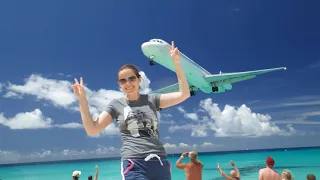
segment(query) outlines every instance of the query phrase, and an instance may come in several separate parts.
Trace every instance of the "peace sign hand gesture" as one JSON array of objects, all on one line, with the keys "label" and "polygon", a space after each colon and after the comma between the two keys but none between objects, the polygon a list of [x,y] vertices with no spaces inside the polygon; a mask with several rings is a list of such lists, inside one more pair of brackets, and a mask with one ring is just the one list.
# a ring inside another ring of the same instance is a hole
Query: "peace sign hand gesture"
[{"label": "peace sign hand gesture", "polygon": [[178,48],[174,46],[174,41],[172,41],[172,48],[171,48],[167,45],[166,45],[169,52],[174,63],[179,63],[180,61],[180,54]]},{"label": "peace sign hand gesture", "polygon": [[76,78],[73,80],[75,80],[75,84],[72,86],[75,94],[76,94],[76,95],[78,99],[78,100],[85,99],[86,97],[85,89],[84,88],[83,83],[83,79],[81,76],[80,80],[80,84]]}]

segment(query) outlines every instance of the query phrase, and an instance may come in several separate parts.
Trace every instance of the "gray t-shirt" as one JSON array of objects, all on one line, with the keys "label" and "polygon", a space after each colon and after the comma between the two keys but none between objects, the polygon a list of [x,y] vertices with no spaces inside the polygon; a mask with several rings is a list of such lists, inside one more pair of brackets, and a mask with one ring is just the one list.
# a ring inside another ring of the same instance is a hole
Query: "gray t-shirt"
[{"label": "gray t-shirt", "polygon": [[126,159],[143,158],[147,157],[150,154],[156,154],[160,156],[166,156],[166,152],[162,143],[160,140],[158,128],[159,128],[159,123],[157,115],[157,111],[159,110],[160,98],[160,94],[144,95],[141,94],[138,100],[132,101],[127,101],[124,97],[112,100],[108,106],[106,110],[112,117],[112,118],[117,120],[118,126],[120,131],[122,142],[121,159],[124,160]]}]

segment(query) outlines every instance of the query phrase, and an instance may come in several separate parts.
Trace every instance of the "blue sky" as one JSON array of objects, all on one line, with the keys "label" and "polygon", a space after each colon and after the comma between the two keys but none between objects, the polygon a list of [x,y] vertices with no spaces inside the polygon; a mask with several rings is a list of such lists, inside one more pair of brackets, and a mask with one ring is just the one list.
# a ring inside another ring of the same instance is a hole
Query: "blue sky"
[{"label": "blue sky", "polygon": [[97,115],[113,97],[121,95],[117,82],[117,69],[125,63],[136,64],[145,74],[150,81],[149,87],[153,90],[175,83],[177,79],[174,73],[160,65],[150,66],[148,60],[141,51],[141,43],[157,37],[168,42],[175,41],[175,45],[186,55],[212,73],[245,71],[286,66],[288,71],[279,71],[262,75],[256,78],[233,85],[233,90],[220,94],[206,94],[201,92],[179,105],[162,111],[160,127],[162,140],[166,145],[168,152],[179,152],[192,149],[199,151],[212,151],[320,145],[315,139],[320,137],[319,107],[320,103],[320,86],[317,78],[320,74],[320,30],[318,4],[298,1],[205,1],[198,3],[191,1],[160,1],[156,3],[148,1],[94,1],[90,2],[69,0],[71,1],[4,1],[0,3],[0,127],[0,161],[5,163],[16,162],[118,156],[121,142],[117,128],[114,124],[97,137],[87,137],[82,126],[77,102],[72,91],[73,78],[82,76],[87,87],[92,115]]}]

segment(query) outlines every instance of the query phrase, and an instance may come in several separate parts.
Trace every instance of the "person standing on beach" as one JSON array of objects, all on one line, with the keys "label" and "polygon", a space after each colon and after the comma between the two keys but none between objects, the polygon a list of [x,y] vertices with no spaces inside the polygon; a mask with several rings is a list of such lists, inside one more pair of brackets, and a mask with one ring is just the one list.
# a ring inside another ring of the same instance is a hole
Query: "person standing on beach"
[{"label": "person standing on beach", "polygon": [[[192,151],[188,153],[186,152],[182,153],[181,157],[177,160],[176,165],[176,167],[185,171],[186,179],[187,180],[202,180],[202,170],[204,166],[202,162],[198,159],[198,154],[194,151]],[[182,159],[187,156],[187,154],[191,162],[187,163],[181,163]]]},{"label": "person standing on beach", "polygon": [[73,171],[72,176],[72,180],[79,180],[81,173],[81,171],[77,170],[75,171]]},{"label": "person standing on beach", "polygon": [[230,161],[231,166],[235,169],[230,171],[230,176],[226,175],[220,167],[220,165],[218,162],[218,169],[221,175],[227,180],[240,180],[240,172],[236,166],[235,165],[233,161]]},{"label": "person standing on beach", "polygon": [[316,178],[314,174],[308,174],[307,176],[307,180],[316,180]]},{"label": "person standing on beach", "polygon": [[284,171],[283,169],[281,176],[282,176],[282,180],[293,180],[294,178],[291,173],[290,170],[286,169]]},{"label": "person standing on beach", "polygon": [[[95,176],[94,180],[98,180],[98,167],[97,164],[95,168],[96,170]],[[88,180],[92,180],[92,176],[90,175],[88,178]]]},{"label": "person standing on beach", "polygon": [[269,156],[268,156],[266,160],[266,168],[260,169],[259,172],[259,180],[281,180],[281,175],[274,170],[273,169],[275,162],[273,158]]},{"label": "person standing on beach", "polygon": [[111,124],[113,119],[116,119],[120,132],[122,141],[121,160],[121,174],[123,180],[171,180],[171,165],[167,159],[167,155],[164,147],[159,137],[159,121],[156,113],[161,109],[176,105],[184,101],[190,97],[190,89],[181,65],[180,58],[180,54],[178,48],[174,47],[174,43],[172,40],[172,47],[167,46],[173,62],[179,85],[179,91],[165,94],[150,94],[144,95],[139,93],[139,86],[141,81],[141,77],[136,67],[128,64],[121,67],[118,72],[118,83],[125,94],[124,97],[113,99],[106,108],[99,116],[96,120],[93,120],[89,110],[88,103],[86,96],[82,76],[80,79],[80,84],[76,78],[73,86],[74,92],[78,99],[80,106],[80,112],[83,125],[85,130],[88,135],[96,135],[102,131]]}]

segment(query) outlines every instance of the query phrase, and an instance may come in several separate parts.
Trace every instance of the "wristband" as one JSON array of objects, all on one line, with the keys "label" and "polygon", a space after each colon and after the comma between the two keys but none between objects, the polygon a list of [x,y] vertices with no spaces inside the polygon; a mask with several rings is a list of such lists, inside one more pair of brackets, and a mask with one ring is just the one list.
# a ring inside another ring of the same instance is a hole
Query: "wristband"
[{"label": "wristband", "polygon": [[181,155],[181,158],[183,158],[185,157]]}]

